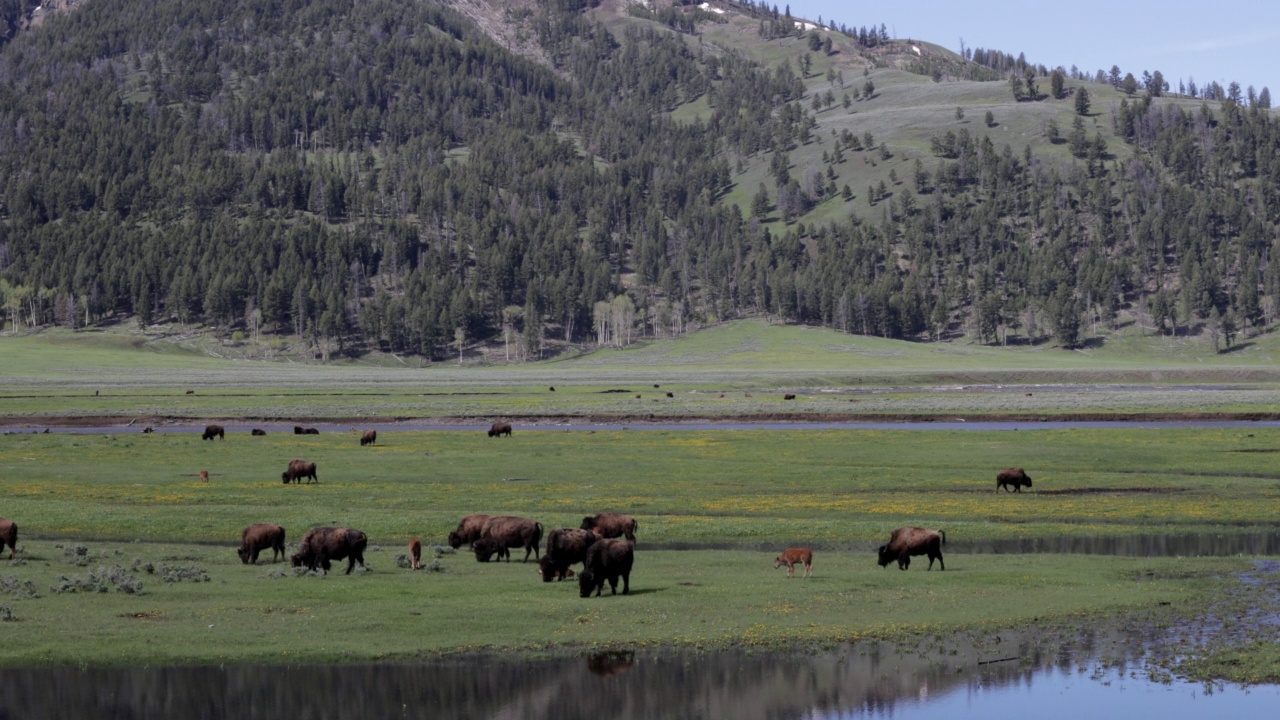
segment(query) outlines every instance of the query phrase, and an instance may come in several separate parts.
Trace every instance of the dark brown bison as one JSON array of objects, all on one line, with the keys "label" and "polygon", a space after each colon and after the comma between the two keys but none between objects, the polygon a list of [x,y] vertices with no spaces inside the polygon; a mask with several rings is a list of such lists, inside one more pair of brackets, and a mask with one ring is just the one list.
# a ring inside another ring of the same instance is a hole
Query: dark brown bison
[{"label": "dark brown bison", "polygon": [[804,569],[803,577],[807,578],[811,576],[812,560],[813,554],[811,549],[800,547],[792,547],[785,550],[780,555],[775,558],[774,569],[777,569],[785,564],[788,568],[787,578],[794,577],[794,564],[802,564]]},{"label": "dark brown bison", "polygon": [[255,428],[251,430],[251,436],[266,436],[266,431],[259,428]]},{"label": "dark brown bison", "polygon": [[319,429],[312,427],[314,428],[308,428],[304,429],[302,434],[307,435],[319,435]]},{"label": "dark brown bison", "polygon": [[483,537],[476,540],[472,545],[473,551],[478,562],[489,562],[496,554],[497,560],[501,561],[505,558],[509,561],[509,553],[507,549],[498,539],[490,537]]},{"label": "dark brown bison", "polygon": [[9,559],[14,559],[16,555],[16,546],[18,529],[16,523],[9,519],[5,518],[0,518],[0,552],[7,545],[10,550],[10,554]]},{"label": "dark brown bison", "polygon": [[462,517],[456,529],[448,535],[448,545],[456,550],[464,544],[472,544],[482,537],[484,528],[492,516],[485,514],[475,514]]},{"label": "dark brown bison", "polygon": [[504,435],[509,437],[512,436],[512,426],[507,423],[493,423],[488,431],[488,437],[495,437]]},{"label": "dark brown bison", "polygon": [[615,539],[596,542],[588,550],[583,569],[578,575],[580,597],[589,598],[594,590],[597,597],[601,596],[604,584],[608,581],[613,595],[617,594],[617,582],[620,577],[623,582],[623,595],[629,594],[629,577],[634,561],[634,549],[630,542]]},{"label": "dark brown bison", "polygon": [[352,528],[341,527],[337,528],[313,528],[304,535],[299,552],[291,557],[292,567],[306,566],[313,571],[320,567],[327,573],[331,566],[330,561],[348,559],[348,566],[346,574],[350,574],[357,562],[364,568],[363,553],[367,545],[367,537],[362,531]]},{"label": "dark brown bison", "polygon": [[150,426],[146,426],[142,431],[142,433],[146,434],[150,434],[154,432],[154,428]]},{"label": "dark brown bison", "polygon": [[930,571],[935,558],[938,562],[941,570],[946,570],[940,548],[945,544],[945,532],[917,527],[901,527],[892,532],[889,543],[878,548],[879,566],[884,567],[896,559],[900,569],[904,571],[908,569],[911,556],[928,554]]},{"label": "dark brown bison", "polygon": [[587,530],[567,528],[557,528],[549,531],[545,554],[539,561],[540,573],[544,582],[549,582],[555,579],[562,580],[571,575],[570,565],[584,561],[588,550],[598,539],[595,534]]},{"label": "dark brown bison", "polygon": [[304,434],[304,429],[300,426],[294,426],[293,430],[295,435],[300,435]]},{"label": "dark brown bison", "polygon": [[581,529],[591,531],[601,538],[613,538],[624,536],[633,545],[636,541],[635,533],[638,528],[638,523],[634,518],[628,515],[612,513],[600,513],[592,517],[584,517],[583,521],[580,526]]},{"label": "dark brown bison", "polygon": [[225,439],[224,427],[217,425],[208,425],[205,429],[201,439],[206,440],[210,440],[216,437],[219,439]]},{"label": "dark brown bison", "polygon": [[484,526],[481,539],[493,539],[502,549],[498,557],[505,556],[509,562],[508,548],[524,548],[526,553],[524,560],[526,563],[531,552],[537,560],[540,556],[539,546],[543,532],[543,525],[532,520],[515,516],[494,516]]},{"label": "dark brown bison", "polygon": [[420,569],[421,565],[421,553],[422,549],[420,540],[417,538],[413,538],[409,543],[409,551],[411,563],[411,569],[416,570]]},{"label": "dark brown bison", "polygon": [[285,484],[292,482],[300,483],[302,478],[309,478],[309,480],[318,483],[318,477],[316,471],[316,463],[298,459],[291,460],[286,470],[282,474],[282,482]]},{"label": "dark brown bison", "polygon": [[376,430],[365,430],[360,440],[360,445],[363,446],[376,444],[377,434]]},{"label": "dark brown bison", "polygon": [[274,524],[254,524],[245,528],[242,532],[242,543],[237,553],[244,564],[256,564],[260,552],[269,548],[273,550],[272,562],[276,562],[277,556],[281,559],[286,558],[285,545],[286,534],[284,527]]},{"label": "dark brown bison", "polygon": [[[1022,468],[1011,467],[1000,471],[997,475],[997,493],[1002,487],[1008,492],[1021,492],[1022,487],[1032,488],[1032,479],[1026,474]],[[1008,486],[1013,486],[1011,491]]]},{"label": "dark brown bison", "polygon": [[797,395],[788,393],[789,394],[784,394],[784,400],[793,400],[797,397],[795,396]]}]

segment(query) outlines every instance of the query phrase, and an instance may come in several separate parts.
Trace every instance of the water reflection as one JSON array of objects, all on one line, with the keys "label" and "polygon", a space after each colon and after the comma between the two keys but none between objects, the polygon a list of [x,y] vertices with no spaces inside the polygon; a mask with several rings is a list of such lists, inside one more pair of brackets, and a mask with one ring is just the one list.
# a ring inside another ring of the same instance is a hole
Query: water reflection
[{"label": "water reflection", "polygon": [[[1043,717],[1038,705],[1068,686],[1099,684],[1091,678],[1106,672],[1132,685],[1152,685],[1139,677],[1141,643],[1132,634],[1116,631],[1065,636],[1002,633],[929,640],[911,648],[864,642],[801,655],[737,652],[649,656],[621,649],[583,657],[520,662],[494,656],[416,664],[297,667],[210,667],[12,670],[0,672],[0,718],[238,718],[246,720],[291,717],[342,720],[357,718],[555,718],[591,720],[664,717],[761,719],[832,717],[1001,717],[979,709],[1000,706],[1009,695],[1018,697],[1022,716]],[[1116,717],[1122,708],[1111,699],[1103,716]],[[1098,657],[1108,657],[1108,671],[1093,668]],[[1274,701],[1279,694],[1272,688],[1258,691]],[[1234,715],[1235,705],[1213,705]],[[957,711],[937,715],[940,704]],[[1088,708],[1077,707],[1075,718],[1088,714]]]}]

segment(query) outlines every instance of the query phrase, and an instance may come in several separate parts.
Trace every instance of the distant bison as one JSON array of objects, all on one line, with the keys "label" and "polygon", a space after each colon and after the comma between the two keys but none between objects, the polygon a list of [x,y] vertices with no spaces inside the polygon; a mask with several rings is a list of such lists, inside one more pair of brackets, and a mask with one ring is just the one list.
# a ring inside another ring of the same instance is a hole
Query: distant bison
[{"label": "distant bison", "polygon": [[304,429],[302,434],[307,435],[319,435],[319,429],[312,427],[314,428],[308,428]]},{"label": "distant bison", "polygon": [[617,582],[620,577],[623,582],[623,595],[629,594],[629,577],[634,561],[634,551],[631,543],[617,539],[595,542],[589,549],[584,564],[584,568],[578,575],[580,597],[589,598],[594,590],[597,597],[601,596],[604,584],[608,581],[613,595],[617,595]]},{"label": "distant bison", "polygon": [[200,480],[203,482],[208,482],[209,475],[207,470],[200,470],[199,473]]},{"label": "distant bison", "polygon": [[306,566],[313,571],[320,567],[327,573],[331,566],[330,561],[348,559],[348,566],[346,574],[350,574],[357,562],[364,568],[363,553],[367,545],[367,537],[361,530],[343,527],[337,528],[315,528],[308,531],[303,538],[299,552],[291,557],[292,567]]},{"label": "distant bison", "polygon": [[884,567],[896,559],[900,569],[904,571],[908,569],[911,556],[928,555],[930,571],[935,558],[938,562],[941,570],[946,570],[940,548],[945,544],[945,532],[917,527],[900,527],[892,532],[889,543],[878,548],[879,566]]},{"label": "distant bison", "polygon": [[318,478],[316,470],[316,463],[298,459],[291,460],[286,470],[282,474],[282,481],[285,485],[291,482],[300,483],[302,478],[309,478],[309,480],[318,483]]},{"label": "distant bison", "polygon": [[780,555],[775,558],[774,567],[775,570],[785,564],[788,568],[787,578],[791,578],[794,574],[794,565],[798,563],[803,565],[804,570],[803,577],[807,578],[811,576],[812,560],[813,554],[811,549],[800,547],[792,547],[785,550]]},{"label": "distant bison", "polygon": [[488,431],[488,437],[495,437],[504,435],[509,437],[512,436],[512,426],[507,423],[493,423]]},{"label": "distant bison", "polygon": [[225,439],[225,435],[224,428],[219,425],[208,425],[205,429],[201,439],[206,440],[210,440],[216,437],[219,439]]},{"label": "distant bison", "polygon": [[455,531],[448,535],[448,545],[456,550],[464,544],[472,544],[482,537],[484,528],[492,516],[485,514],[475,514],[462,517]]},{"label": "distant bison", "polygon": [[784,394],[784,400],[793,400],[797,397],[795,396],[797,395],[788,393],[789,394]]},{"label": "distant bison", "polygon": [[304,429],[300,426],[294,426],[293,431],[295,435],[300,435],[304,434]]},{"label": "distant bison", "polygon": [[245,528],[242,532],[242,543],[237,553],[244,564],[256,564],[260,552],[269,548],[273,550],[272,562],[276,562],[277,556],[281,559],[286,558],[285,545],[285,529],[281,526],[273,524],[254,524]]},{"label": "distant bison", "polygon": [[[1026,474],[1022,468],[1011,467],[1000,471],[997,475],[997,493],[1002,487],[1008,492],[1021,492],[1022,487],[1032,488],[1032,479]],[[1012,486],[1013,490],[1009,490],[1009,486]]]},{"label": "distant bison", "polygon": [[266,431],[259,428],[255,428],[251,430],[251,436],[266,436]]},{"label": "distant bison", "polygon": [[0,552],[7,545],[10,550],[10,554],[9,559],[14,559],[16,555],[16,546],[18,529],[16,523],[9,519],[5,518],[0,518]]},{"label": "distant bison", "polygon": [[146,426],[142,431],[142,433],[146,434],[150,434],[154,432],[154,428],[150,426]]},{"label": "distant bison", "polygon": [[531,552],[537,560],[540,556],[539,546],[543,532],[543,525],[532,520],[515,516],[493,516],[484,525],[481,539],[490,539],[496,542],[501,549],[498,553],[500,558],[505,556],[509,562],[508,548],[523,548],[526,552],[524,560],[526,563]]},{"label": "distant bison", "polygon": [[673,393],[668,391],[667,393],[666,391],[666,397],[669,398],[674,398],[674,394]]},{"label": "distant bison", "polygon": [[420,540],[417,538],[413,538],[409,543],[409,551],[411,563],[411,569],[416,570],[420,569],[421,565],[421,553],[422,549]]},{"label": "distant bison", "polygon": [[360,440],[360,445],[363,446],[376,444],[377,434],[376,430],[365,430]]},{"label": "distant bison", "polygon": [[634,518],[628,515],[612,513],[600,513],[594,516],[584,517],[583,521],[580,526],[581,529],[591,531],[601,538],[613,538],[624,536],[633,545],[636,541],[635,533],[638,528],[638,523]]},{"label": "distant bison", "polygon": [[571,575],[570,565],[585,561],[587,551],[597,540],[597,535],[587,530],[567,528],[557,528],[549,531],[545,555],[539,560],[540,573],[544,582],[549,582],[555,579],[562,580]]}]

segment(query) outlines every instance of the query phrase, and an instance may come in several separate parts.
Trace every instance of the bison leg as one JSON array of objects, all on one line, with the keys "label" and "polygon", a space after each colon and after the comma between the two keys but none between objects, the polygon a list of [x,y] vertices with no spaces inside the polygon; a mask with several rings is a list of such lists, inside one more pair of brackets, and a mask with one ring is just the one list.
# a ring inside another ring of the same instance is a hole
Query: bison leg
[{"label": "bison leg", "polygon": [[359,563],[362,568],[366,568],[363,560],[362,553],[357,552],[353,552],[349,558],[348,568],[345,574],[350,574],[357,562]]},{"label": "bison leg", "polygon": [[811,563],[805,563],[804,570],[804,578],[811,578]]},{"label": "bison leg", "polygon": [[629,592],[629,572],[622,574],[623,586],[623,594],[628,596]]},{"label": "bison leg", "polygon": [[899,564],[900,570],[904,571],[908,570],[910,562],[910,556],[904,552],[899,558]]},{"label": "bison leg", "polygon": [[940,570],[945,571],[945,566],[943,562],[942,556],[940,552],[934,552],[929,554],[929,558],[930,560],[928,570],[931,570],[934,559],[936,558],[940,566]]}]

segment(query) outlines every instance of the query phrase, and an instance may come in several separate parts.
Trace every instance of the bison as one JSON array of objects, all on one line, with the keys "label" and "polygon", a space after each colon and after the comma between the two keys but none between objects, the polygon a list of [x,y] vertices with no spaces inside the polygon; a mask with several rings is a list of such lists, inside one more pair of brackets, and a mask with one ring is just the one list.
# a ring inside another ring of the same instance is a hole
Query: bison
[{"label": "bison", "polygon": [[151,426],[146,426],[142,431],[143,434],[150,434],[154,432],[154,428]]},{"label": "bison", "polygon": [[[1021,492],[1022,487],[1032,488],[1032,479],[1026,474],[1022,468],[1015,467],[1011,467],[1000,471],[997,475],[997,493],[1002,487],[1008,492]],[[1013,490],[1009,490],[1009,486],[1012,486]]]},{"label": "bison", "polygon": [[807,578],[811,577],[812,558],[813,554],[811,549],[803,547],[792,547],[785,550],[780,555],[775,558],[774,567],[775,570],[785,564],[788,568],[787,578],[794,577],[794,565],[798,563],[802,564],[804,568],[803,577]]},{"label": "bison", "polygon": [[225,439],[225,435],[224,428],[219,425],[208,425],[205,429],[201,439],[206,440],[210,440],[216,437],[219,439]]},{"label": "bison", "polygon": [[545,554],[539,561],[540,573],[544,582],[549,582],[555,579],[562,580],[571,575],[570,565],[585,561],[587,551],[598,539],[595,534],[587,530],[567,528],[559,528],[549,531]]},{"label": "bison", "polygon": [[666,397],[669,398],[674,398],[674,394],[673,393],[668,391],[667,393],[666,391]]},{"label": "bison", "polygon": [[612,513],[600,513],[592,517],[585,517],[579,528],[590,531],[601,538],[615,538],[623,536],[633,545],[636,541],[635,533],[638,528],[638,523],[634,518],[628,515]]},{"label": "bison", "polygon": [[357,562],[364,568],[363,553],[367,545],[367,537],[361,530],[343,527],[312,528],[304,535],[299,552],[291,557],[291,563],[294,568],[304,566],[313,571],[320,567],[327,573],[331,566],[330,561],[348,559],[348,566],[346,574],[350,574]]},{"label": "bison", "polygon": [[411,569],[416,570],[420,569],[421,565],[421,553],[422,549],[420,540],[417,538],[413,538],[409,543],[409,551],[411,563]]},{"label": "bison", "polygon": [[896,559],[900,569],[904,571],[908,569],[911,556],[928,554],[930,571],[935,558],[938,562],[941,570],[946,570],[940,548],[945,544],[945,532],[917,527],[901,527],[892,532],[889,543],[878,548],[879,566],[884,567]]},{"label": "bison", "polygon": [[377,434],[376,430],[365,430],[360,440],[360,446],[372,445],[376,443]]},{"label": "bison", "polygon": [[615,539],[596,542],[588,550],[583,569],[578,575],[580,597],[589,598],[594,590],[597,597],[601,596],[604,584],[607,580],[613,595],[617,595],[617,581],[620,576],[623,582],[623,595],[629,594],[629,577],[634,561],[634,549],[630,542]]},{"label": "bison", "polygon": [[784,400],[793,400],[797,397],[795,396],[797,395],[788,393],[789,394],[784,394]]},{"label": "bison", "polygon": [[496,555],[499,561],[505,558],[509,561],[509,553],[506,547],[497,539],[490,537],[483,537],[476,540],[472,545],[473,551],[478,562],[488,562]]},{"label": "bison", "polygon": [[16,547],[18,528],[16,523],[9,519],[5,518],[0,518],[0,552],[7,545],[10,550],[10,554],[9,559],[13,560],[16,556]]},{"label": "bison", "polygon": [[293,431],[295,435],[301,435],[305,433],[304,429],[300,426],[294,426],[294,427]]},{"label": "bison", "polygon": [[255,428],[251,430],[251,436],[266,436],[266,431],[259,428]]},{"label": "bison", "polygon": [[281,526],[273,524],[254,524],[245,528],[242,532],[242,541],[238,554],[243,564],[256,564],[260,552],[269,548],[273,550],[272,562],[276,562],[277,556],[281,559],[286,558],[285,544],[286,530]]},{"label": "bison", "polygon": [[508,437],[512,436],[512,426],[507,423],[502,423],[494,422],[488,432],[488,437],[495,437],[504,435]]},{"label": "bison", "polygon": [[209,475],[207,470],[200,470],[199,473],[200,480],[203,482],[208,482]]},{"label": "bison", "polygon": [[291,460],[287,468],[282,474],[282,482],[285,484],[292,482],[300,483],[302,478],[306,477],[318,484],[318,477],[316,471],[316,463],[298,459]]},{"label": "bison", "polygon": [[448,535],[448,545],[456,550],[464,544],[472,544],[482,537],[484,528],[492,516],[485,514],[475,514],[462,517],[456,529]]},{"label": "bison", "polygon": [[319,435],[319,429],[312,427],[314,428],[308,428],[304,429],[302,434],[307,435]]},{"label": "bison", "polygon": [[492,539],[501,547],[499,558],[505,557],[509,561],[508,548],[523,548],[527,552],[523,561],[527,562],[530,552],[537,560],[540,556],[539,546],[543,532],[543,525],[532,520],[515,516],[496,516],[490,518],[484,526],[481,539]]}]

